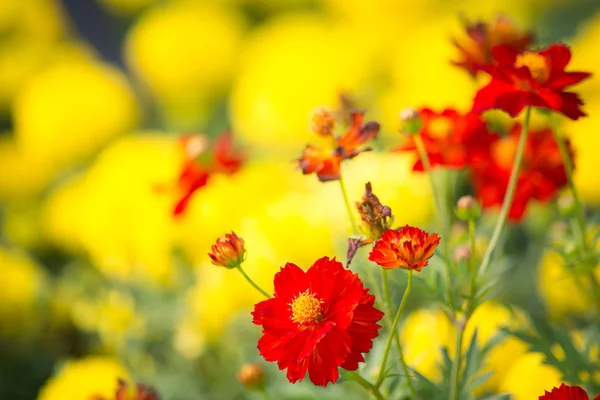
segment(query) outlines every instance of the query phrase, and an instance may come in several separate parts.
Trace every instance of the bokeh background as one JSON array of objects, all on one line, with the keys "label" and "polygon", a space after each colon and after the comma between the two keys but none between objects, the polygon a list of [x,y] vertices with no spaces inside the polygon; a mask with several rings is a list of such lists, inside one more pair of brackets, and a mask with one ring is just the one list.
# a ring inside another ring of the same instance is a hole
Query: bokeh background
[{"label": "bokeh background", "polygon": [[[392,206],[397,223],[429,227],[433,210],[427,177],[410,171],[411,156],[387,151],[398,142],[398,112],[406,106],[469,109],[477,85],[467,73],[451,65],[458,53],[451,40],[465,37],[462,20],[486,20],[505,13],[519,28],[533,30],[539,44],[561,41],[573,46],[572,68],[600,74],[600,2],[596,0],[195,0],[0,0],[0,399],[87,400],[92,393],[110,396],[119,376],[150,383],[168,399],[252,399],[234,377],[242,362],[259,360],[255,347],[259,331],[250,325],[249,309],[259,299],[238,274],[211,265],[206,254],[217,237],[233,229],[245,239],[249,254],[244,268],[266,289],[272,289],[272,275],[288,260],[305,267],[326,254],[343,260],[349,227],[338,185],[300,174],[293,162],[312,138],[307,117],[316,106],[362,108],[383,127],[374,152],[365,153],[343,168],[351,197],[358,199],[369,180],[383,203]],[[549,224],[556,209],[532,205],[522,226],[510,226],[506,247],[512,250],[500,301],[523,309],[534,318],[559,320],[586,312],[587,300],[578,294],[576,283],[564,273],[559,256],[545,249],[548,234],[565,228]],[[184,215],[173,217],[172,209],[177,196],[170,188],[177,180],[184,157],[178,137],[185,133],[203,133],[213,138],[225,130],[231,130],[247,161],[236,174],[211,176],[209,183],[194,195]],[[579,86],[590,117],[562,126],[572,139],[576,157],[576,184],[592,213],[599,204],[600,82],[596,77]],[[418,353],[442,342],[451,326],[435,311],[422,310],[408,318],[403,336],[421,364],[421,371],[435,377],[435,357],[424,360]],[[521,380],[559,380],[556,371],[543,370],[536,355],[526,354],[510,377],[494,384],[513,391],[526,390]],[[272,384],[283,398],[335,398],[338,389],[314,391],[307,385],[288,385],[282,375],[270,370]],[[490,333],[509,318],[505,306],[490,305],[480,323],[488,323]],[[411,308],[427,303],[426,296],[416,296]],[[520,343],[511,343],[512,354],[521,354]]]}]

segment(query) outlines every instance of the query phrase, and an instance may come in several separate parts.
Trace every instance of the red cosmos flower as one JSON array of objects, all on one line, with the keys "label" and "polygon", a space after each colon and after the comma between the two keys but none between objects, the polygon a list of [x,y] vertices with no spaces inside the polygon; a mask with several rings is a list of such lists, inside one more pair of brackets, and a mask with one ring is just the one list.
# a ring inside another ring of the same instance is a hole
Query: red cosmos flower
[{"label": "red cosmos flower", "polygon": [[[128,387],[127,383],[119,379],[119,385],[117,391],[115,395],[114,400],[159,400],[159,395],[151,389],[143,385],[138,385],[135,387],[135,391],[131,391]],[[105,400],[102,396],[95,396],[90,400]]]},{"label": "red cosmos flower", "polygon": [[[331,145],[325,146],[311,145],[307,145],[298,163],[304,174],[316,173],[319,180],[323,182],[340,179],[340,172],[341,162],[346,159],[350,159],[355,157],[362,152],[370,150],[369,148],[359,148],[364,144],[378,134],[380,127],[378,123],[372,121],[363,124],[364,118],[364,111],[351,111],[351,115],[352,121],[349,129],[344,135],[336,138],[331,134]],[[324,130],[325,134],[332,130]],[[313,125],[319,125],[314,122]],[[322,132],[319,133],[323,136]]]},{"label": "red cosmos flower", "polygon": [[[581,388],[577,386],[568,386],[563,383],[559,388],[553,388],[551,392],[545,391],[544,395],[540,396],[538,400],[588,400],[589,398],[585,391]],[[593,400],[600,400],[600,395],[599,395]]]},{"label": "red cosmos flower", "polygon": [[[530,132],[525,146],[525,150],[512,204],[508,216],[510,220],[519,221],[523,216],[528,202],[531,198],[543,202],[549,201],[567,181],[561,155],[553,137],[551,129]],[[489,154],[486,162],[473,169],[473,177],[476,194],[481,200],[483,209],[501,205],[507,188],[522,128],[520,124],[515,124],[507,137],[500,137],[491,145]]]},{"label": "red cosmos flower", "polygon": [[364,362],[363,354],[371,351],[373,339],[377,337],[380,327],[377,323],[385,314],[373,307],[375,297],[368,292],[357,275],[346,269],[337,260],[324,257],[316,261],[306,272],[295,265],[288,262],[275,276],[274,281],[275,297],[256,304],[253,313],[253,322],[263,327],[263,334],[258,343],[260,354],[269,362],[277,361],[280,370],[287,369],[287,377],[290,382],[294,383],[303,379],[307,371],[310,379],[315,385],[324,386],[339,379],[338,367],[348,370],[357,370],[359,362]]},{"label": "red cosmos flower", "polygon": [[[473,112],[462,114],[453,109],[446,109],[440,113],[424,107],[419,112],[419,117],[421,121],[421,128],[419,132],[432,166],[439,165],[458,168],[474,164],[481,161],[487,154],[490,144],[496,136],[488,132],[486,125],[479,115]],[[418,152],[413,135],[407,135],[407,141],[395,150]],[[424,170],[423,164],[419,157],[412,169],[419,172]]]},{"label": "red cosmos flower", "polygon": [[181,194],[174,208],[173,215],[178,216],[184,212],[193,194],[199,189],[206,185],[211,174],[217,173],[232,174],[236,172],[241,167],[243,160],[241,153],[234,148],[232,135],[228,133],[224,133],[217,138],[213,144],[212,148],[208,148],[207,138],[203,135],[189,135],[181,137],[181,144],[185,153],[185,160],[180,174],[178,179],[177,186]]},{"label": "red cosmos flower", "polygon": [[481,22],[472,23],[468,21],[463,21],[468,38],[462,41],[453,40],[453,42],[460,52],[460,60],[451,63],[463,68],[474,77],[476,76],[479,71],[485,70],[494,63],[491,50],[496,45],[506,45],[519,52],[523,51],[533,42],[533,35],[529,32],[523,32],[518,30],[510,19],[504,16],[499,16],[489,23]]},{"label": "red cosmos flower", "polygon": [[565,68],[570,60],[571,54],[567,46],[560,44],[554,44],[541,51],[526,51],[522,53],[505,45],[497,46],[491,49],[496,64],[486,69],[492,78],[488,84],[478,91],[474,100],[473,111],[480,112],[491,109],[502,109],[515,118],[526,106],[543,108],[559,112],[574,120],[586,115],[581,109],[582,101],[576,93],[563,90],[587,78],[592,74],[585,72],[565,72]]},{"label": "red cosmos flower", "polygon": [[436,233],[430,234],[418,228],[407,226],[395,230],[391,229],[384,232],[379,240],[377,240],[369,256],[370,260],[387,269],[399,268],[420,271],[428,264],[428,260],[433,256],[434,252],[440,241],[439,237]]}]

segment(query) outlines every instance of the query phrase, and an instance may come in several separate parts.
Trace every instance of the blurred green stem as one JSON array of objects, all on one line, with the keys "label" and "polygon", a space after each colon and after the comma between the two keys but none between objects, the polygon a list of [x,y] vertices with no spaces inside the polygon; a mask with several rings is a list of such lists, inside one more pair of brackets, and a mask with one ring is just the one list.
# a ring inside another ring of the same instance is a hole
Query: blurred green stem
[{"label": "blurred green stem", "polygon": [[256,284],[245,272],[242,268],[240,264],[237,268],[239,271],[250,284],[257,290],[267,298],[271,298],[271,296],[265,291]]},{"label": "blurred green stem", "polygon": [[384,398],[377,387],[370,382],[368,381],[364,378],[358,373],[354,371],[349,371],[349,374],[353,376],[356,381],[368,391],[372,393],[377,400],[385,400]]},{"label": "blurred green stem", "polygon": [[[558,132],[558,126],[553,113],[549,113],[548,117],[553,135],[562,157],[563,163],[565,170],[569,187],[573,197],[575,212],[575,219],[577,223],[577,229],[573,229],[573,233],[579,241],[584,263],[588,263],[589,248],[586,235],[586,228],[583,205],[580,199],[573,180],[574,170],[573,163],[566,144]],[[596,303],[600,310],[600,284],[596,278],[593,269],[596,262],[592,262],[588,275],[590,279]]]},{"label": "blurred green stem", "polygon": [[499,217],[493,232],[479,269],[479,275],[483,276],[490,264],[492,257],[502,233],[512,204],[524,153],[525,146],[528,136],[531,111],[531,107],[529,105],[526,110],[524,123],[518,144],[516,155],[501,209]]},{"label": "blurred green stem", "polygon": [[406,305],[406,302],[411,290],[412,286],[412,277],[413,271],[409,269],[408,274],[408,282],[398,310],[392,323],[390,333],[387,340],[381,365],[378,378],[376,383],[374,387],[378,390],[381,385],[386,377],[386,372],[387,362],[391,348],[392,342],[397,330],[398,325],[400,321],[403,311]]},{"label": "blurred green stem", "polygon": [[[409,389],[411,395],[411,399],[416,399],[416,393],[413,386],[408,367],[405,361],[400,340],[398,330],[394,330],[390,332],[394,336],[401,363],[402,368],[406,377],[406,382]],[[387,315],[391,316],[393,308],[389,289],[388,276],[389,271],[387,269],[381,268],[383,288],[387,305]],[[388,319],[391,327],[393,323],[390,317]]]},{"label": "blurred green stem", "polygon": [[340,187],[343,195],[344,201],[346,208],[350,221],[354,236],[359,234],[358,226],[355,220],[350,200],[347,191],[342,175],[340,173],[339,181]]}]

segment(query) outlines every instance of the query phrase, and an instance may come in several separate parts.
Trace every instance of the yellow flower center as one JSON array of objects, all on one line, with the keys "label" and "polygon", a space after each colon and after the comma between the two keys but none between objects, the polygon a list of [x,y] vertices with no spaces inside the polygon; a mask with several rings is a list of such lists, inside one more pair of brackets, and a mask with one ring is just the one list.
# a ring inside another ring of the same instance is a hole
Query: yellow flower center
[{"label": "yellow flower center", "polygon": [[533,52],[525,52],[522,54],[517,56],[515,63],[515,67],[519,68],[524,66],[528,68],[531,73],[532,77],[538,82],[543,83],[548,79],[549,73],[549,69],[545,58],[541,55],[537,53]]},{"label": "yellow flower center", "polygon": [[301,294],[291,303],[292,317],[293,321],[299,324],[313,324],[322,320],[322,314],[321,301],[308,291]]},{"label": "yellow flower center", "polygon": [[507,137],[502,139],[495,143],[492,149],[492,153],[493,157],[498,163],[498,164],[504,168],[510,168],[512,165],[516,157],[517,147],[517,143],[511,137]]},{"label": "yellow flower center", "polygon": [[451,134],[452,128],[452,123],[446,118],[436,118],[429,123],[428,130],[427,128],[430,137],[442,139],[447,138]]}]

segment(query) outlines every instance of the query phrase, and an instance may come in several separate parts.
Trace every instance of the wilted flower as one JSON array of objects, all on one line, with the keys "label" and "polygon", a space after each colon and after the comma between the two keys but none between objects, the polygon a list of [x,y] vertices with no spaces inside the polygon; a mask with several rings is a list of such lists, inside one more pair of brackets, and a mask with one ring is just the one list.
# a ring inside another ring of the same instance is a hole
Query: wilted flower
[{"label": "wilted flower", "polygon": [[[589,398],[586,392],[581,387],[577,386],[569,386],[563,383],[559,388],[554,388],[549,392],[545,391],[544,395],[539,397],[539,400],[588,400]],[[599,395],[593,400],[600,400],[600,395]]]},{"label": "wilted flower", "polygon": [[368,237],[374,239],[378,239],[385,230],[389,229],[393,221],[392,213],[390,207],[382,205],[377,196],[372,191],[371,183],[369,181],[365,186],[365,191],[361,200],[355,203],[361,221],[359,226],[362,232]]},{"label": "wilted flower", "polygon": [[344,160],[353,158],[364,151],[368,151],[370,148],[359,148],[364,144],[378,134],[380,127],[378,123],[372,121],[363,124],[364,118],[364,112],[360,111],[351,111],[352,122],[347,132],[343,135],[332,140],[331,144],[326,146],[310,145],[307,146],[298,162],[304,174],[316,173],[319,180],[323,182],[339,179],[341,163]]},{"label": "wilted flower", "polygon": [[245,260],[246,252],[243,239],[238,236],[233,232],[232,232],[222,237],[218,238],[216,243],[211,248],[211,252],[208,254],[211,260],[214,265],[221,266],[230,269],[236,268],[241,265],[244,260]]},{"label": "wilted flower", "polygon": [[119,380],[119,384],[115,397],[106,399],[101,396],[92,397],[92,400],[159,400],[158,394],[153,390],[143,385],[136,385],[135,391],[131,391],[125,381]]},{"label": "wilted flower", "polygon": [[460,52],[460,59],[451,63],[457,66],[462,67],[474,77],[480,71],[484,70],[494,63],[491,50],[495,45],[505,45],[519,52],[523,51],[530,45],[533,40],[533,35],[529,32],[525,32],[518,30],[512,21],[505,16],[500,15],[489,23],[483,22],[475,22],[463,21],[468,38],[461,41],[453,40],[454,44]]},{"label": "wilted flower", "polygon": [[[489,133],[485,124],[479,114],[471,112],[462,114],[453,109],[447,109],[440,113],[427,108],[419,110],[421,125],[419,133],[432,166],[438,165],[458,168],[476,164],[482,160],[488,152],[488,148],[495,135]],[[404,143],[395,150],[402,151],[418,152],[414,137],[408,135]],[[420,157],[414,165],[413,170],[418,171],[423,171],[424,167]]]},{"label": "wilted flower", "polygon": [[250,389],[254,389],[262,387],[264,383],[264,371],[260,364],[256,363],[245,363],[241,368],[237,376],[238,381],[243,384],[246,388]]},{"label": "wilted flower", "polygon": [[[520,220],[524,214],[527,204],[531,198],[543,202],[547,202],[567,183],[567,179],[561,155],[552,134],[548,128],[544,130],[530,132],[527,139],[522,165],[519,175],[512,204],[509,213],[509,219],[516,221]],[[484,209],[501,205],[508,185],[518,143],[522,128],[521,124],[515,124],[508,135],[502,138],[498,137],[492,145],[486,162],[473,169],[473,177],[476,194],[481,201]]]},{"label": "wilted flower", "polygon": [[387,269],[401,268],[419,271],[428,265],[428,260],[433,256],[435,249],[440,242],[440,238],[436,233],[430,234],[418,228],[407,226],[395,230],[391,229],[384,232],[379,240],[376,241],[374,247],[369,256],[370,260]]},{"label": "wilted flower", "polygon": [[236,172],[241,166],[243,161],[243,157],[240,152],[234,149],[232,135],[228,133],[224,133],[217,138],[211,148],[205,135],[187,135],[182,137],[181,142],[184,152],[185,160],[177,182],[177,186],[181,194],[173,212],[176,216],[182,214],[186,209],[191,198],[196,191],[206,185],[211,174],[217,173],[232,174]]},{"label": "wilted flower", "polygon": [[526,107],[530,106],[557,111],[574,120],[586,115],[581,109],[583,102],[576,93],[563,90],[587,78],[592,74],[585,72],[565,72],[565,68],[569,62],[571,57],[570,49],[566,46],[561,44],[554,44],[540,51],[527,51],[520,53],[516,50],[505,45],[496,46],[491,50],[496,63],[486,70],[492,77],[491,81],[484,87],[479,90],[474,100],[473,111],[480,112],[492,109],[500,109],[515,117]]},{"label": "wilted flower", "polygon": [[342,264],[333,259],[324,257],[316,261],[306,272],[294,264],[288,263],[275,275],[274,282],[275,297],[256,304],[253,313],[253,322],[263,327],[263,334],[258,343],[258,348],[262,356],[269,362],[277,361],[279,369],[287,369],[287,378],[292,383],[302,380],[308,370],[310,380],[316,385],[324,386],[337,380],[339,375],[338,368],[354,371],[364,359],[363,354],[370,351],[373,339],[377,337],[380,327],[377,323],[385,314],[373,307],[375,299],[363,285],[357,274],[343,268]]}]

